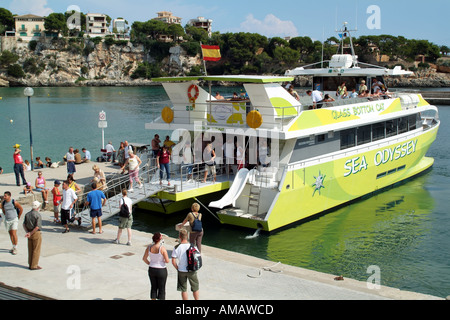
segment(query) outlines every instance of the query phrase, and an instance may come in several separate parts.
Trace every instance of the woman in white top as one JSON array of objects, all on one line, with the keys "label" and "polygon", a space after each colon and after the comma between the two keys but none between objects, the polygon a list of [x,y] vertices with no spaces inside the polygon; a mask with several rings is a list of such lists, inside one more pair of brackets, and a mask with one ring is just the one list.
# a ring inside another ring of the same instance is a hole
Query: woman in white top
[{"label": "woman in white top", "polygon": [[94,171],[94,177],[91,181],[91,183],[94,182],[97,184],[97,189],[100,190],[104,190],[106,186],[106,178],[104,172],[96,165],[95,164],[92,168]]},{"label": "woman in white top", "polygon": [[164,241],[163,241],[161,233],[158,232],[153,235],[153,244],[148,246],[144,254],[143,259],[144,262],[149,265],[148,273],[151,284],[151,289],[150,296],[152,300],[165,300],[165,288],[167,280],[167,271],[166,264],[169,263],[169,259],[168,254],[166,249],[163,245]]},{"label": "woman in white top", "polygon": [[127,164],[128,164],[129,171],[130,187],[128,191],[131,192],[133,191],[133,180],[135,180],[139,184],[139,188],[143,188],[143,185],[139,178],[139,168],[142,163],[142,162],[138,156],[134,154],[132,150],[128,150],[129,157],[122,168],[123,171]]}]

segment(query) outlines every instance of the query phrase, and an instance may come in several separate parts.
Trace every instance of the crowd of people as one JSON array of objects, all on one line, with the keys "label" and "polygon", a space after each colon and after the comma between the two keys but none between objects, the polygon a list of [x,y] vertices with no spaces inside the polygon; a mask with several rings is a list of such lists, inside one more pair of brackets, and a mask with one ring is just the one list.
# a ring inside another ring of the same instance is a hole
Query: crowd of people
[{"label": "crowd of people", "polygon": [[[49,202],[49,193],[52,195],[54,222],[63,226],[63,235],[70,232],[69,223],[77,222],[81,226],[81,217],[76,217],[74,209],[82,191],[74,179],[76,171],[76,151],[71,146],[65,157],[67,164],[67,178],[62,182],[55,179],[53,188],[48,188],[46,180],[42,171],[38,171],[34,187],[25,178],[19,146],[15,145],[14,168],[18,187],[21,179],[24,186],[24,194],[31,194],[38,193],[42,194],[43,202],[33,201],[32,210],[25,214],[23,221],[23,225],[28,243],[28,262],[30,270],[40,270],[39,260],[42,242],[42,219],[41,212]],[[188,280],[195,299],[199,299],[199,284],[196,271],[188,271],[187,264],[186,251],[192,244],[196,246],[200,252],[203,233],[203,226],[198,231],[198,223],[202,218],[199,205],[194,203],[189,213],[180,225],[185,225],[188,221],[191,227],[197,223],[197,229],[188,233],[183,227],[179,234],[179,243],[172,252],[171,257],[172,265],[177,271],[177,290],[181,292],[182,299],[188,299],[187,288]],[[119,202],[119,208],[126,207],[129,216],[120,216],[117,235],[113,242],[119,245],[123,230],[127,230],[127,245],[131,245],[133,217],[132,212],[132,202],[127,193],[133,189],[133,179],[142,187],[142,183],[139,179],[139,167],[142,162],[125,140],[121,145],[117,157],[124,172],[126,167],[130,174],[130,190],[122,189],[122,197]],[[149,266],[148,273],[151,287],[150,299],[165,300],[165,286],[167,279],[167,265],[170,261],[161,233],[155,233],[153,237],[153,243],[146,248],[143,259]],[[106,177],[98,165],[92,167],[94,174],[90,184],[92,189],[87,195],[84,205],[89,208],[92,225],[92,234],[102,234],[102,208],[107,202],[103,189],[106,185]],[[3,196],[0,207],[6,229],[9,234],[12,246],[10,253],[16,256],[19,242],[17,234],[20,220],[24,212],[22,205],[13,199],[11,192],[7,191]],[[159,166],[167,171],[168,181],[170,178],[170,172],[169,165],[172,148],[175,144],[167,136],[158,152],[154,154]],[[160,142],[159,137],[155,136],[154,151]],[[110,142],[113,152],[111,156],[114,163],[115,151]]]},{"label": "crowd of people", "polygon": [[[313,103],[310,109],[317,109],[323,107],[324,105],[328,107],[333,106],[332,102],[342,99],[364,98],[373,99],[377,99],[390,98],[388,90],[384,84],[376,78],[372,78],[372,83],[371,90],[368,89],[365,80],[361,80],[358,86],[350,91],[347,89],[346,81],[342,81],[337,88],[335,93],[336,99],[330,96],[330,94],[325,94],[320,90],[318,85],[315,86],[314,90],[307,90],[306,94],[312,98]],[[300,96],[294,89],[294,84],[288,83],[285,88],[296,100],[300,101]]]}]

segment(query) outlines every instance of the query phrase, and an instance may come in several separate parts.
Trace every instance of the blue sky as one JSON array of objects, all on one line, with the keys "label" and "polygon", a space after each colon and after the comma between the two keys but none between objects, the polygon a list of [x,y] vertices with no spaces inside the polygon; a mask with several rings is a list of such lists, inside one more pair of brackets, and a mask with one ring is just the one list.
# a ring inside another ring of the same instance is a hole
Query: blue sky
[{"label": "blue sky", "polygon": [[270,37],[279,36],[308,36],[316,40],[336,36],[335,29],[340,27],[345,20],[352,29],[357,27],[358,31],[354,36],[388,34],[396,36],[403,36],[409,39],[426,39],[438,45],[446,45],[450,47],[450,23],[447,16],[450,11],[450,0],[444,0],[327,0],[318,1],[304,0],[230,0],[222,1],[188,0],[81,0],[1,0],[0,6],[8,9],[15,14],[28,14],[47,15],[52,12],[65,12],[70,5],[77,5],[83,13],[106,13],[112,18],[123,17],[131,23],[135,21],[146,21],[155,17],[157,11],[170,11],[176,16],[181,17],[183,26],[192,18],[200,16],[213,20],[213,31],[226,32],[256,32]]}]

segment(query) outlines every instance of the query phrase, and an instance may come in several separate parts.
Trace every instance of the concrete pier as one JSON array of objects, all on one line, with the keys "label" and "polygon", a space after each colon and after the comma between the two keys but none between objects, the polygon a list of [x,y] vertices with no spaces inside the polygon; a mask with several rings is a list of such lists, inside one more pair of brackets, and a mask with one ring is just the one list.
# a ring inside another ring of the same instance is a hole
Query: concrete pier
[{"label": "concrete pier", "polygon": [[426,91],[421,93],[424,99],[428,102],[433,105],[450,105],[450,91],[442,92],[430,92]]},{"label": "concrete pier", "polygon": [[[152,234],[133,231],[132,246],[126,246],[126,231],[122,236],[122,244],[113,243],[117,233],[117,227],[106,222],[103,234],[91,234],[86,229],[72,225],[70,233],[62,234],[63,226],[53,223],[53,212],[43,210],[43,238],[40,261],[41,270],[32,271],[27,268],[27,241],[22,227],[23,217],[19,223],[19,242],[17,255],[10,254],[11,242],[2,222],[0,228],[0,282],[12,288],[19,287],[40,296],[64,300],[113,300],[117,299],[134,300],[149,300],[150,285],[147,272],[147,266],[142,260],[145,249],[151,241]],[[204,245],[202,246],[203,266],[199,273],[201,300],[394,300],[444,300],[434,296],[404,291],[383,286],[378,289],[369,289],[367,283],[350,279],[339,281],[333,279],[338,275],[331,275],[273,262]],[[18,195],[23,187],[16,187],[14,175],[0,175],[0,192],[11,191],[15,200],[22,201]],[[181,295],[176,290],[176,270],[168,263],[167,300],[181,300]],[[92,163],[78,166],[75,177],[80,184],[89,182],[93,174]],[[55,179],[62,179],[66,176],[65,167],[55,169],[43,169],[49,188]],[[165,238],[165,245],[170,254],[176,242],[174,238]],[[106,173],[115,173],[119,168],[108,164],[100,164]],[[34,182],[36,173],[26,173],[30,182]],[[25,203],[25,214],[31,207]],[[189,295],[192,300],[192,295],[189,290]]]}]

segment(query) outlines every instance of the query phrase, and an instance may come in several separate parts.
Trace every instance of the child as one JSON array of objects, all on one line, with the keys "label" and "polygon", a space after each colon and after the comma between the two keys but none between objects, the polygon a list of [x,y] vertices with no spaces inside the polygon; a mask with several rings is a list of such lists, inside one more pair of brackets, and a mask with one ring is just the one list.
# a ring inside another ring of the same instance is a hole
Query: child
[{"label": "child", "polygon": [[62,195],[59,189],[60,183],[61,185],[60,181],[56,180],[55,180],[54,184],[54,188],[52,190],[53,199],[54,211],[54,223],[60,223],[59,217],[60,205],[62,197]]},{"label": "child", "polygon": [[34,194],[33,191],[33,187],[32,187],[30,182],[28,182],[24,188],[23,191],[24,189],[24,194],[26,195],[30,193],[33,194]]},{"label": "child", "polygon": [[52,162],[50,158],[48,157],[45,158],[46,162],[46,167],[50,168],[51,166],[52,168]]},{"label": "child", "polygon": [[41,157],[36,157],[35,169],[45,168],[44,167],[44,165],[40,158]]}]

